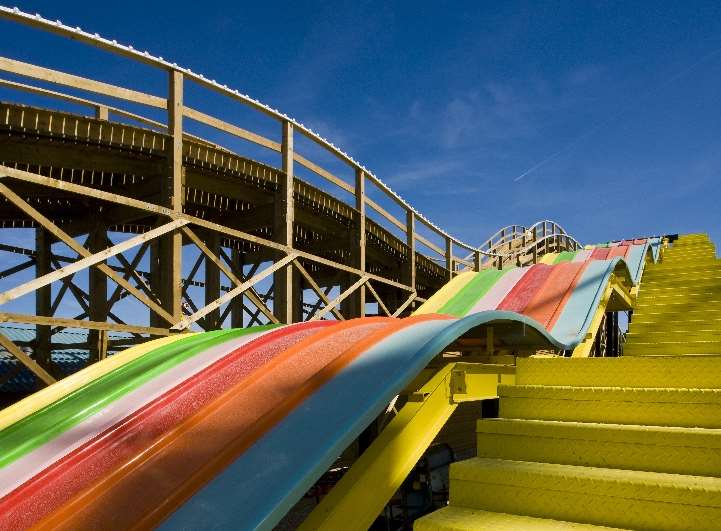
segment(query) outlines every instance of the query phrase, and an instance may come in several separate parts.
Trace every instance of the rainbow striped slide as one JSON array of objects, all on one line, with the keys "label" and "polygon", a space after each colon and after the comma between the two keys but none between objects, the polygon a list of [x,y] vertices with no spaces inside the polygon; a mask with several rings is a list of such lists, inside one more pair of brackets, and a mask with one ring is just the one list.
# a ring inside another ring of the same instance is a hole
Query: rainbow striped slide
[{"label": "rainbow striped slide", "polygon": [[531,330],[547,344],[570,350],[583,339],[611,275],[621,276],[630,284],[637,282],[647,259],[653,259],[655,242],[646,240],[558,255],[550,262],[528,267],[460,274],[409,318],[372,317],[341,322],[321,321],[180,335],[153,341],[130,349],[87,368],[0,412],[0,529],[49,528],[77,529],[138,527],[271,529],[381,410],[445,347],[477,326],[489,323],[505,323]]}]

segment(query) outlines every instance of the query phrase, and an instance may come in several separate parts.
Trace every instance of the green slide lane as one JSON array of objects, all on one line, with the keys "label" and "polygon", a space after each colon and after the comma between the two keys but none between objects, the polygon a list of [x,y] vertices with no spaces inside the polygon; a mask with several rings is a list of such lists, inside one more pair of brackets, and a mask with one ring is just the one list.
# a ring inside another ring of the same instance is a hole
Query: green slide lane
[{"label": "green slide lane", "polygon": [[466,315],[476,302],[481,299],[496,282],[496,281],[513,268],[508,268],[502,270],[492,269],[486,270],[479,273],[457,294],[439,309],[438,313],[447,314],[458,317]]},{"label": "green slide lane", "polygon": [[577,253],[577,251],[562,251],[556,258],[553,263],[556,264],[572,261],[575,256]]},{"label": "green slide lane", "polygon": [[143,384],[184,361],[214,346],[237,337],[273,328],[280,325],[267,325],[248,329],[223,330],[198,334],[151,351],[132,361],[91,382],[0,432],[0,467],[4,467],[67,430],[100,411],[113,401],[134,390]]}]

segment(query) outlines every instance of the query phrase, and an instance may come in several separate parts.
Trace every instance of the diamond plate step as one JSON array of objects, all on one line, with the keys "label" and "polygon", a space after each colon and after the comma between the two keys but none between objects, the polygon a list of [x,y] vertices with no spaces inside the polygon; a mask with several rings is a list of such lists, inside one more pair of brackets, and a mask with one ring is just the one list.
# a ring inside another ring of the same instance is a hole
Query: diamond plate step
[{"label": "diamond plate step", "polygon": [[477,439],[478,457],[496,458],[610,468],[721,477],[721,430],[690,428],[666,427],[508,419],[481,419],[477,423]]},{"label": "diamond plate step", "polygon": [[717,478],[649,472],[482,458],[476,458],[451,464],[450,505],[498,512],[624,528],[670,530],[718,530],[718,523],[721,519],[721,478]]},{"label": "diamond plate step", "polygon": [[429,514],[414,522],[413,531],[479,531],[483,530],[492,531],[554,531],[558,530],[579,531],[597,531],[619,529],[606,527],[533,517],[486,511],[461,507],[448,506]]},{"label": "diamond plate step", "polygon": [[619,387],[634,388],[638,387],[673,388],[721,389],[721,356],[696,356],[690,357],[636,358],[578,358],[544,357],[518,358],[517,363],[516,383],[520,385],[534,385],[600,387]]},{"label": "diamond plate step", "polygon": [[721,389],[634,388],[610,387],[579,387],[524,385],[499,385],[498,390],[500,398],[499,416],[506,418],[608,423],[665,426],[721,428]]},{"label": "diamond plate step", "polygon": [[625,357],[636,356],[702,355],[714,355],[721,354],[721,341],[696,341],[689,337],[686,341],[672,342],[673,341],[653,342],[644,342],[634,339],[625,344],[623,349],[623,353]]}]

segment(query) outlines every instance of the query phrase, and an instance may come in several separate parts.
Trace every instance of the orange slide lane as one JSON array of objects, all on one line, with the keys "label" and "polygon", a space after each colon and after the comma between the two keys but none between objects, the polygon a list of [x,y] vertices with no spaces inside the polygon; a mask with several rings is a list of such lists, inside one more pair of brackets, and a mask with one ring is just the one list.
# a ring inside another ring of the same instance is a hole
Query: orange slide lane
[{"label": "orange slide lane", "polygon": [[156,508],[136,527],[145,529],[154,527],[161,523],[166,516],[179,507],[204,485],[221,472],[266,433],[286,417],[289,413],[323,385],[344,369],[349,364],[364,352],[381,340],[405,328],[423,321],[443,319],[450,319],[452,317],[427,314],[399,320],[370,334],[343,352],[305,382],[272,410],[261,418],[249,429],[238,436],[231,445],[226,447],[210,462],[200,470],[179,489],[166,499],[162,506]]},{"label": "orange slide lane", "polygon": [[550,323],[560,306],[565,300],[574,286],[579,272],[585,267],[585,263],[564,262],[555,266],[541,288],[534,296],[523,311],[524,314],[534,319],[549,329]]},{"label": "orange slide lane", "polygon": [[[191,495],[214,474],[208,471],[208,466],[217,473],[256,439],[247,440],[252,429],[255,439],[272,426],[262,424],[263,418],[290,397],[317,373],[348,351],[347,345],[353,345],[373,334],[382,332],[400,321],[389,318],[368,318],[361,321],[346,321],[314,334],[274,357],[203,409],[169,432],[152,446],[76,497],[39,524],[39,528],[87,529],[112,521],[114,528],[130,528],[140,522],[140,527],[149,527],[161,520],[168,513],[157,509],[162,506],[171,511],[169,496],[181,501]],[[123,511],[116,511],[119,506],[125,507]],[[185,486],[192,479],[192,484]]]}]

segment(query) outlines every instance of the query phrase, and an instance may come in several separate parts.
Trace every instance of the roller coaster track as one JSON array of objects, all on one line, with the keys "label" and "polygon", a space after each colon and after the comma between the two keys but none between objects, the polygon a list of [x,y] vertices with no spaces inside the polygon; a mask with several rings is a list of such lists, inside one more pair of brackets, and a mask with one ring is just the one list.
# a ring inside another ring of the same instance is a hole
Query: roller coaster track
[{"label": "roller coaster track", "polygon": [[[35,360],[22,355],[22,347],[5,338],[8,350],[46,384],[61,374],[53,362],[54,334],[66,327],[88,330],[86,341],[76,347],[89,349],[91,362],[138,342],[190,328],[212,330],[225,324],[235,326],[332,318],[341,319],[366,315],[366,301],[377,303],[379,315],[407,315],[459,272],[539,261],[541,255],[579,247],[558,224],[545,220],[528,228],[515,226],[500,230],[479,248],[452,236],[426,218],[364,166],[301,123],[259,101],[173,63],[87,32],[14,9],[0,7],[1,18],[79,41],[167,73],[169,89],[166,98],[9,58],[0,58],[0,71],[61,88],[54,89],[10,79],[0,79],[8,94],[29,94],[90,109],[93,117],[0,101],[0,171],[1,229],[35,229],[35,246],[2,245],[2,249],[26,260],[0,273],[8,282],[34,267],[36,278],[12,285],[0,295],[0,322],[36,326]],[[183,83],[194,83],[277,121],[281,139],[269,138],[184,104]],[[199,123],[280,159],[279,167],[249,159],[191,132]],[[350,183],[302,155],[301,139],[307,139],[354,174]],[[14,311],[13,302],[28,294],[36,295],[35,315]],[[166,122],[142,116],[137,107],[167,111]],[[83,308],[81,314],[61,314],[66,303]],[[102,102],[76,95],[77,90],[100,97]],[[77,258],[55,250],[62,245],[77,254]],[[99,212],[97,217],[86,216],[88,207]],[[62,287],[51,297],[54,285]]]}]

